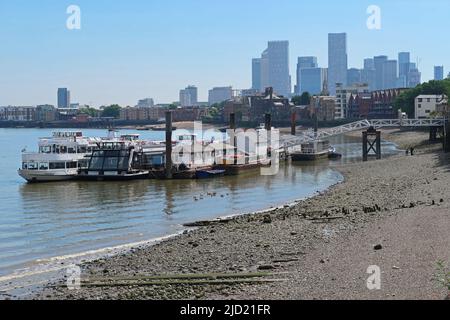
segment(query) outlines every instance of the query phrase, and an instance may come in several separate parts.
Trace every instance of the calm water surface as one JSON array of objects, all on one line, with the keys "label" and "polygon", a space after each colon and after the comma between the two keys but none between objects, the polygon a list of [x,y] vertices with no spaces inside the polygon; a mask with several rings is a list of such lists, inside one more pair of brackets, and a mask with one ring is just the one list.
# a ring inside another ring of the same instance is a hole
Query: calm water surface
[{"label": "calm water surface", "polygon": [[[259,171],[249,172],[237,177],[226,177],[212,180],[186,181],[159,181],[151,180],[124,182],[64,182],[40,184],[28,184],[16,174],[20,164],[21,150],[26,146],[28,151],[35,150],[39,137],[50,136],[52,130],[40,129],[0,129],[0,277],[29,270],[40,260],[136,242],[171,234],[181,230],[183,223],[264,209],[298,199],[310,196],[342,180],[342,176],[326,161],[315,165],[283,165],[276,176],[267,177],[259,175]],[[360,161],[361,140],[339,137],[332,142],[344,156],[343,161]],[[140,132],[143,138],[163,140],[164,132]],[[86,136],[106,136],[106,130],[82,130]],[[389,143],[383,143],[383,154],[396,153],[395,146]],[[216,196],[208,196],[209,192],[216,192]]]}]

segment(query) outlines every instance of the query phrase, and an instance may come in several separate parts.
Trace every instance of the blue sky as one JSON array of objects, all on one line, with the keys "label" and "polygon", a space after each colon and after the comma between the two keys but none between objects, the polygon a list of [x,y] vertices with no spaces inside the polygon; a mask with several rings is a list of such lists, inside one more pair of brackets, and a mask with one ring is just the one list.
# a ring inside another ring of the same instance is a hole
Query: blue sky
[{"label": "blue sky", "polygon": [[[450,69],[448,31],[450,27],[450,0],[350,0],[346,1],[272,0],[111,0],[0,0],[0,105],[31,105],[47,103],[56,104],[56,89],[66,85],[72,92],[72,101],[98,106],[104,104],[117,103],[133,106],[139,98],[152,97],[159,103],[178,100],[178,90],[190,84],[198,85],[200,100],[207,100],[207,92],[211,87],[231,85],[236,88],[247,88],[251,86],[251,58],[258,57],[265,48],[268,40],[290,40],[291,78],[294,85],[296,56],[316,55],[321,66],[327,67],[327,32],[348,32],[349,67],[361,67],[364,57],[385,54],[397,60],[398,51],[410,51],[413,62],[419,57],[423,81],[433,78],[433,65],[444,65],[446,74]],[[366,28],[367,7],[372,4],[379,5],[382,15],[382,30],[370,30]],[[81,30],[68,30],[66,9],[71,3],[81,7]]]}]

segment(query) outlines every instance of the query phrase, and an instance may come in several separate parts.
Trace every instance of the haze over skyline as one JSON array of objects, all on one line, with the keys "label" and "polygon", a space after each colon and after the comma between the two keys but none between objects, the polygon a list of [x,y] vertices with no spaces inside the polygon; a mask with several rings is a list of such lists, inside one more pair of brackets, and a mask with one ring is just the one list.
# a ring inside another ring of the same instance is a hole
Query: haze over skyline
[{"label": "haze over skyline", "polygon": [[[353,0],[342,3],[327,1],[304,2],[295,0],[273,1],[209,1],[205,0],[133,1],[42,0],[38,2],[18,1],[0,1],[0,75],[0,105],[17,105],[56,104],[57,87],[68,87],[72,93],[73,101],[96,106],[118,103],[124,106],[135,105],[138,99],[153,97],[157,103],[169,103],[178,100],[179,90],[190,84],[198,86],[200,101],[206,101],[208,92],[212,87],[231,85],[235,88],[244,89],[251,87],[251,59],[259,56],[266,47],[269,40],[290,40],[290,71],[294,85],[297,56],[317,56],[319,67],[328,66],[327,35],[331,32],[347,32],[349,67],[361,68],[364,58],[382,54],[396,60],[399,51],[410,51],[413,63],[419,56],[423,82],[433,79],[433,65],[445,65],[445,76],[450,68],[447,54],[450,45],[440,35],[450,27],[450,23],[446,16],[450,9],[450,2],[445,0],[419,1],[393,0],[365,1]],[[370,30],[366,27],[367,7],[374,3],[381,8],[382,20],[381,30]],[[81,30],[66,29],[67,7],[73,3],[81,8]]]}]

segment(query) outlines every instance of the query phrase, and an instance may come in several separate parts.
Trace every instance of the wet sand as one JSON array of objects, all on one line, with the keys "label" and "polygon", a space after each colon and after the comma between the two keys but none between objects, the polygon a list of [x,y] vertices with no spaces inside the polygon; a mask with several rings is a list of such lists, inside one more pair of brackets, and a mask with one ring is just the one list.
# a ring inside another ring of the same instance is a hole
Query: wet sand
[{"label": "wet sand", "polygon": [[[432,299],[443,300],[448,293],[432,280],[439,260],[450,262],[450,165],[449,156],[441,152],[441,144],[429,145],[426,141],[428,134],[388,130],[383,137],[400,145],[414,145],[418,149],[415,156],[397,156],[382,160],[342,165],[336,168],[346,177],[344,182],[313,198],[267,212],[242,216],[223,221],[207,222],[194,230],[154,246],[137,248],[128,253],[82,265],[82,280],[109,285],[83,287],[79,290],[69,290],[64,286],[50,287],[33,297],[37,299]],[[379,265],[381,272],[381,290],[369,290],[366,285],[368,266]],[[216,282],[217,276],[207,276],[208,281],[195,281],[194,274],[201,277],[211,274],[234,275],[229,281]],[[167,276],[156,284],[147,281],[129,282],[138,277]],[[247,279],[256,280],[247,284]]]}]

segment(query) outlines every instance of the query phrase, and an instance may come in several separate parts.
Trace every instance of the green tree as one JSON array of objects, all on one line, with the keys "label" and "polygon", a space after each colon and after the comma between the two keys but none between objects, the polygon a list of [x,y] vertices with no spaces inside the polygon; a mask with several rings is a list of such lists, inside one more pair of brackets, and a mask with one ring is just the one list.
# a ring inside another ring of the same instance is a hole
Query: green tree
[{"label": "green tree", "polygon": [[422,94],[431,95],[436,95],[445,94],[450,97],[450,79],[444,79],[446,80],[437,81],[433,80],[419,85],[414,88],[408,89],[398,96],[394,102],[394,106],[396,110],[402,109],[401,110],[407,113],[410,118],[413,118],[415,115],[415,108],[414,103],[417,96]]},{"label": "green tree", "polygon": [[119,118],[120,114],[120,110],[123,109],[117,104],[112,104],[114,105],[100,107],[102,111],[101,113],[102,117],[110,117]]},{"label": "green tree", "polygon": [[92,117],[96,117],[98,114],[99,112],[100,111],[94,108],[89,107],[91,106],[85,106],[87,107],[80,108],[79,111],[80,114],[86,114]]},{"label": "green tree", "polygon": [[311,96],[308,92],[305,92],[301,94],[303,95],[298,96],[298,95],[293,97],[291,101],[296,105],[308,105],[310,104]]}]

